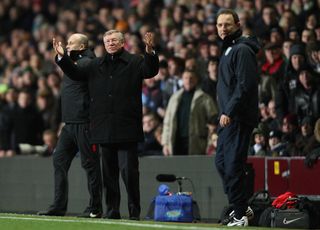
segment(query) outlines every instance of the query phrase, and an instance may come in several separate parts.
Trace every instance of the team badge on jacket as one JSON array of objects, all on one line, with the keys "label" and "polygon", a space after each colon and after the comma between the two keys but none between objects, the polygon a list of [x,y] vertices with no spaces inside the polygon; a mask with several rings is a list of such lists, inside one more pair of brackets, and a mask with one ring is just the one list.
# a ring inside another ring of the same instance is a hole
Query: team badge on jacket
[{"label": "team badge on jacket", "polygon": [[225,53],[225,56],[227,56],[230,52],[232,48],[233,47],[228,47]]}]

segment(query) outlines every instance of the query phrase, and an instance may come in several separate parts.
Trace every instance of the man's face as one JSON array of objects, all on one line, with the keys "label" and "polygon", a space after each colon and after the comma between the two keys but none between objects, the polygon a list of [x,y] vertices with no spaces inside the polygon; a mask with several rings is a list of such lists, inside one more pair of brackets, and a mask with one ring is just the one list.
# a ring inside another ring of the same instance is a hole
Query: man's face
[{"label": "man's face", "polygon": [[301,39],[302,42],[307,43],[311,41],[313,39],[312,34],[309,30],[303,30],[302,34]]},{"label": "man's face", "polygon": [[218,17],[217,22],[217,28],[219,37],[223,40],[225,39],[225,37],[231,34],[236,31],[239,27],[240,25],[239,23],[235,23],[232,15],[230,14],[222,14]]},{"label": "man's face", "polygon": [[264,9],[262,13],[262,16],[263,20],[266,25],[270,25],[273,21],[275,17],[275,13],[273,9],[268,7],[264,8]]},{"label": "man's face", "polygon": [[143,131],[147,133],[153,130],[156,126],[157,125],[154,118],[152,116],[146,115],[143,118]]},{"label": "man's face", "polygon": [[104,44],[106,50],[109,54],[113,54],[117,52],[124,47],[124,43],[120,38],[120,34],[116,33],[112,33],[114,34],[107,35],[103,38]]},{"label": "man's face", "polygon": [[66,48],[69,56],[70,54],[70,52],[74,50],[81,50],[85,47],[83,46],[85,45],[81,44],[80,40],[77,35],[71,35],[68,40],[67,43]]},{"label": "man's face", "polygon": [[291,56],[291,63],[293,67],[296,71],[299,70],[299,69],[302,65],[304,62],[304,57],[302,55],[298,54],[295,54]]},{"label": "man's face", "polygon": [[285,41],[283,44],[282,48],[283,50],[284,55],[288,58],[290,57],[290,49],[292,45],[292,42],[290,41]]},{"label": "man's face", "polygon": [[183,84],[184,89],[187,91],[193,90],[197,85],[198,81],[196,76],[193,73],[189,72],[184,72],[182,76]]}]

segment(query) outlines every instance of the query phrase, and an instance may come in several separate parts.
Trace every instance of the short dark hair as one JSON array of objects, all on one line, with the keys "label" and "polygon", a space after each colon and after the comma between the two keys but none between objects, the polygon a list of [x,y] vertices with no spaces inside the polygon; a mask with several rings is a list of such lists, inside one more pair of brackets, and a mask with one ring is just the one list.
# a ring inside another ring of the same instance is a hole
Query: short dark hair
[{"label": "short dark hair", "polygon": [[235,23],[236,23],[240,22],[238,14],[233,10],[231,9],[221,9],[220,11],[219,9],[216,19],[216,23],[219,16],[224,14],[231,15],[232,15],[233,18]]}]

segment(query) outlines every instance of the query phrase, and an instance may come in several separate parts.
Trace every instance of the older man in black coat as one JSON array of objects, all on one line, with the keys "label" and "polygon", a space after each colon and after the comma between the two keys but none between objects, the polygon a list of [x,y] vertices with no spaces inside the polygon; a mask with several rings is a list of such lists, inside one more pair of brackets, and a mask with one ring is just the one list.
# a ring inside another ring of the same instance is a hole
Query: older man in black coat
[{"label": "older man in black coat", "polygon": [[142,83],[143,79],[155,76],[158,72],[159,64],[159,60],[153,48],[154,42],[154,37],[152,33],[146,33],[144,37],[144,42],[146,46],[146,52],[144,56],[130,54],[124,48],[125,41],[124,36],[121,32],[114,30],[110,30],[105,33],[103,37],[105,48],[107,52],[103,57],[93,59],[89,65],[83,68],[73,64],[72,60],[65,54],[60,42],[53,39],[53,44],[59,59],[58,63],[65,73],[71,76],[76,80],[88,79],[90,98],[90,115],[91,143],[99,143],[102,151],[104,187],[106,190],[106,200],[107,210],[106,217],[112,219],[121,219],[119,208],[120,204],[119,169],[128,192],[128,206],[130,219],[136,220],[140,218],[139,165],[138,161],[137,143],[143,141],[142,118],[142,104],[141,97]]}]

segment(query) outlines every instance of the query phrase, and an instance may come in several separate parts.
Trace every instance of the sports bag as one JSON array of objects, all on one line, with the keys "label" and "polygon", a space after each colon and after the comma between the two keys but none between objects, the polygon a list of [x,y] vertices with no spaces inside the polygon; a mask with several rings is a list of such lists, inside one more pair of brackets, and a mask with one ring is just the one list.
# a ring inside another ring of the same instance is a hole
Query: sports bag
[{"label": "sports bag", "polygon": [[288,228],[301,229],[319,229],[319,212],[317,209],[315,204],[306,197],[299,197],[291,192],[287,192],[282,194],[275,199],[272,204],[273,206],[266,209],[261,215],[259,221],[259,226],[266,227]]},{"label": "sports bag", "polygon": [[309,215],[307,210],[301,210],[294,208],[290,208],[292,209],[283,209],[285,210],[279,209],[273,209],[271,212],[271,227],[282,228],[304,229],[309,229],[310,227],[310,220]]},{"label": "sports bag", "polygon": [[160,195],[156,196],[155,200],[154,219],[155,221],[176,222],[192,222],[194,218],[193,217],[193,203],[192,198],[190,195],[184,194],[176,194],[172,195],[164,195],[166,196]]}]

